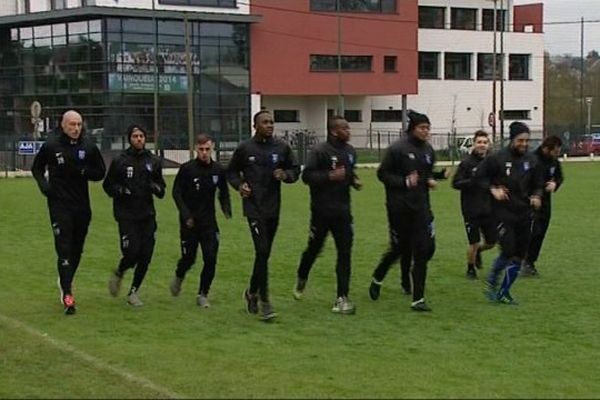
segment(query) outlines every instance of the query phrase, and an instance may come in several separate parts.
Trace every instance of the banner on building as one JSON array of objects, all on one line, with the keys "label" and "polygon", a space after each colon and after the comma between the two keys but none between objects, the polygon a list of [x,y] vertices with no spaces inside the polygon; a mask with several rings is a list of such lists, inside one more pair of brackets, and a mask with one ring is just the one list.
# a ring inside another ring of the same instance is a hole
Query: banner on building
[{"label": "banner on building", "polygon": [[[155,89],[155,74],[120,73],[109,73],[109,91],[119,91],[135,93],[153,93]],[[159,75],[158,90],[161,93],[186,93],[188,86],[187,76],[183,75]]]}]

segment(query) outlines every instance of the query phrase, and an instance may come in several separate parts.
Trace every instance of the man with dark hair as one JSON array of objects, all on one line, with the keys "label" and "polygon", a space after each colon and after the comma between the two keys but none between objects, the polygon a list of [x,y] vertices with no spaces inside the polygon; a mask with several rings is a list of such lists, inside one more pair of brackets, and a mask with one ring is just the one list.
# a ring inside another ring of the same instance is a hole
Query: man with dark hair
[{"label": "man with dark hair", "polygon": [[219,230],[215,213],[215,193],[219,190],[218,198],[223,213],[227,219],[231,219],[231,208],[229,191],[226,178],[226,172],[220,163],[212,160],[211,155],[214,147],[212,138],[205,134],[199,134],[196,139],[196,158],[185,163],[181,166],[176,176],[173,188],[173,197],[179,212],[179,217],[181,248],[181,257],[178,262],[176,271],[170,286],[171,293],[174,297],[179,295],[185,275],[194,263],[196,259],[198,244],[201,246],[204,264],[200,277],[200,283],[197,294],[197,305],[203,308],[210,307],[208,296],[211,284],[214,279],[219,245]]},{"label": "man with dark hair", "polygon": [[255,132],[253,137],[241,143],[235,151],[228,167],[228,181],[242,196],[244,214],[247,218],[255,249],[254,265],[249,287],[243,292],[247,310],[249,314],[259,314],[259,299],[263,321],[271,320],[276,314],[269,300],[268,285],[268,263],[274,238],[278,227],[281,201],[281,182],[290,183],[297,181],[300,169],[295,157],[289,145],[273,136],[274,124],[272,114],[262,110],[253,116]]},{"label": "man with dark hair", "polygon": [[332,232],[337,252],[336,273],[337,277],[337,295],[332,311],[341,314],[354,314],[355,307],[348,297],[351,273],[351,256],[353,233],[350,194],[350,186],[358,190],[362,187],[355,173],[356,153],[354,149],[348,142],[350,138],[350,128],[348,123],[341,115],[329,118],[327,141],[319,144],[310,152],[302,177],[303,181],[310,186],[311,209],[310,233],[307,247],[302,255],[297,273],[297,281],[294,291],[294,297],[298,300],[302,298],[311,268],[322,248],[328,232]]},{"label": "man with dark hair", "polygon": [[[479,130],[474,135],[472,152],[460,163],[452,181],[452,185],[455,189],[460,190],[461,202],[461,209],[469,244],[467,250],[467,267],[466,276],[471,279],[477,279],[476,268],[481,268],[481,252],[492,248],[497,240],[497,233],[491,207],[491,195],[488,190],[481,187],[473,176],[477,171],[478,167],[487,155],[489,150],[489,138],[486,132]],[[482,234],[485,242],[481,243],[481,234]]]},{"label": "man with dark hair", "polygon": [[[54,238],[59,278],[60,298],[65,314],[70,315],[76,312],[75,302],[72,291],[72,282],[80,262],[91,217],[88,181],[100,181],[104,176],[106,169],[99,149],[83,134],[82,117],[78,112],[71,110],[63,113],[58,133],[43,144],[33,163],[32,173],[41,192],[46,196]],[[44,176],[47,169],[48,179]]]},{"label": "man with dark hair", "polygon": [[556,136],[549,136],[543,140],[542,144],[534,153],[537,158],[539,167],[543,170],[544,187],[541,207],[534,215],[531,231],[531,240],[521,271],[521,276],[531,276],[538,277],[539,274],[535,264],[537,260],[547,231],[549,226],[551,215],[551,195],[559,189],[564,180],[561,165],[558,159],[562,145],[561,139]]},{"label": "man with dark hair", "polygon": [[[501,252],[494,262],[487,279],[486,295],[491,300],[506,304],[517,304],[510,293],[510,289],[517,278],[521,263],[527,251],[530,239],[531,217],[533,209],[539,209],[541,205],[541,199],[543,184],[541,169],[537,167],[537,161],[535,156],[527,151],[530,132],[526,124],[519,122],[513,122],[510,126],[510,142],[508,146],[489,156],[482,162],[475,174],[475,179],[479,181],[482,187],[490,191],[493,197],[493,213],[496,219]],[[505,270],[504,279],[498,289],[498,277]]]},{"label": "man with dark hair", "polygon": [[387,151],[377,173],[379,180],[385,185],[390,241],[390,248],[384,255],[373,273],[373,279],[369,288],[369,295],[374,301],[379,298],[382,282],[391,265],[402,256],[411,253],[414,263],[412,269],[413,291],[413,300],[410,307],[415,311],[431,311],[424,298],[427,264],[433,253],[433,215],[431,211],[429,199],[429,190],[436,187],[437,182],[433,177],[433,168],[435,161],[435,154],[428,141],[430,130],[430,121],[426,115],[410,111],[407,135],[392,144]]},{"label": "man with dark hair", "polygon": [[113,215],[119,226],[120,244],[122,256],[118,266],[109,279],[108,286],[110,294],[116,297],[119,293],[123,276],[128,269],[134,268],[134,274],[131,286],[128,293],[127,303],[135,307],[143,306],[143,303],[139,297],[139,290],[151,261],[155,243],[156,221],[156,212],[154,207],[153,196],[160,198],[164,197],[166,185],[163,178],[161,160],[145,148],[147,133],[141,126],[134,124],[127,128],[126,133],[130,146],[112,161],[102,187],[107,195],[113,198]]}]

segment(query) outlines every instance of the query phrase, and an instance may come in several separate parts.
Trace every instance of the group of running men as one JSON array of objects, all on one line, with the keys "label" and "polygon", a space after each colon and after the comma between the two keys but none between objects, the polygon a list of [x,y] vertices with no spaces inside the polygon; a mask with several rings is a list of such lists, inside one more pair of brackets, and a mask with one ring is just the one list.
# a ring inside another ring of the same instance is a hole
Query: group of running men
[{"label": "group of running men", "polygon": [[[300,258],[293,295],[298,301],[304,296],[309,274],[329,231],[335,240],[336,252],[337,293],[332,312],[352,315],[356,308],[349,298],[353,236],[350,189],[360,190],[362,185],[356,173],[356,151],[350,144],[350,126],[343,117],[333,116],[327,122],[327,140],[312,148],[302,172],[290,145],[273,136],[274,122],[271,113],[261,110],[253,116],[255,135],[239,144],[226,168],[210,158],[214,148],[213,138],[204,134],[197,135],[195,144],[196,158],[182,164],[175,178],[172,194],[179,212],[181,255],[169,287],[173,296],[179,296],[187,272],[194,265],[199,244],[204,262],[197,294],[197,305],[208,309],[210,287],[215,275],[220,236],[214,208],[217,193],[222,212],[229,219],[232,215],[228,183],[239,192],[255,249],[254,265],[249,284],[242,295],[248,312],[268,321],[277,316],[270,301],[268,283],[268,263],[279,220],[281,200],[281,183],[295,183],[300,177],[310,187],[311,207],[310,230],[307,247]],[[145,148],[147,132],[139,125],[131,125],[126,132],[130,147],[111,161],[108,174],[98,148],[82,134],[83,120],[78,112],[71,110],[63,114],[58,133],[43,144],[33,163],[32,172],[42,193],[46,195],[55,244],[61,303],[67,316],[76,312],[72,288],[73,277],[79,265],[91,216],[88,182],[104,180],[103,189],[113,200],[114,217],[118,223],[122,258],[108,281],[109,294],[117,297],[126,270],[135,269],[126,301],[133,306],[143,306],[138,293],[151,261],[157,225],[153,197],[164,198],[166,187],[159,158]],[[524,123],[516,122],[510,126],[510,141],[507,147],[488,155],[490,144],[486,132],[476,131],[473,151],[459,166],[452,185],[461,191],[461,203],[469,244],[467,256],[467,277],[476,278],[476,268],[481,268],[481,251],[491,248],[498,242],[501,249],[488,277],[486,293],[491,300],[509,304],[517,304],[509,293],[523,263],[522,274],[537,275],[535,264],[550,218],[550,196],[563,181],[558,155],[561,145],[560,139],[548,136],[534,154],[528,152],[529,129]],[[426,115],[410,111],[407,134],[389,147],[377,172],[378,178],[385,186],[390,246],[373,272],[369,295],[374,301],[379,298],[383,281],[392,264],[400,258],[404,293],[412,296],[411,308],[416,311],[432,311],[425,300],[426,265],[435,252],[434,217],[430,205],[429,190],[437,186],[437,180],[447,178],[448,171],[434,172],[435,153],[429,142],[431,123]],[[506,271],[501,284],[499,278],[502,271]]]}]

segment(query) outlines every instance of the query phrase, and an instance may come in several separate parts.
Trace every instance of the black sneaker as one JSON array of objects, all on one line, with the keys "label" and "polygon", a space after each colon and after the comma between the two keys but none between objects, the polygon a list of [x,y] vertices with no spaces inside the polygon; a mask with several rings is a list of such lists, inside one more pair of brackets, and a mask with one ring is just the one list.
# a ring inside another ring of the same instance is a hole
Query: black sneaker
[{"label": "black sneaker", "polygon": [[415,311],[422,312],[429,312],[433,310],[426,304],[425,299],[421,299],[411,304],[411,309]]},{"label": "black sneaker", "polygon": [[369,291],[369,295],[372,300],[375,301],[380,297],[381,286],[382,284],[381,282],[377,282],[374,278],[370,284]]},{"label": "black sneaker", "polygon": [[170,291],[172,296],[176,297],[180,294],[182,287],[183,278],[179,278],[179,277],[175,275],[172,280],[169,286]]},{"label": "black sneaker", "polygon": [[481,249],[478,249],[476,254],[476,258],[475,265],[477,269],[482,269],[483,266],[481,254]]},{"label": "black sneaker", "polygon": [[468,279],[473,280],[477,279],[477,274],[475,269],[470,269],[472,268],[468,269],[467,268],[466,276]]},{"label": "black sneaker", "polygon": [[501,295],[497,298],[497,302],[503,304],[516,306],[519,303],[508,293],[504,293],[506,294]]},{"label": "black sneaker", "polygon": [[261,302],[261,319],[266,322],[272,320],[277,317],[277,314],[272,306],[269,302]]},{"label": "black sneaker", "polygon": [[520,270],[520,276],[525,277],[539,277],[539,274],[533,263],[529,264],[530,263],[524,263]]},{"label": "black sneaker", "polygon": [[401,284],[402,290],[404,295],[408,295],[407,296],[412,294],[412,291],[410,282],[402,282]]},{"label": "black sneaker", "polygon": [[249,293],[249,289],[245,289],[243,293],[243,298],[246,303],[246,308],[248,313],[251,314],[258,314],[259,309],[258,308],[258,298],[256,294],[253,294]]}]

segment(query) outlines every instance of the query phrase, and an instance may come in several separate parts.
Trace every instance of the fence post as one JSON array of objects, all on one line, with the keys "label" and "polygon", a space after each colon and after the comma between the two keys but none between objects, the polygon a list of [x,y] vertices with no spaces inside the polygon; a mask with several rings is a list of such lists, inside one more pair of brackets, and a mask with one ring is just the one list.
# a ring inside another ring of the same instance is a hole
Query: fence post
[{"label": "fence post", "polygon": [[377,133],[377,138],[378,156],[378,161],[382,162],[381,161],[381,135],[379,130]]}]

